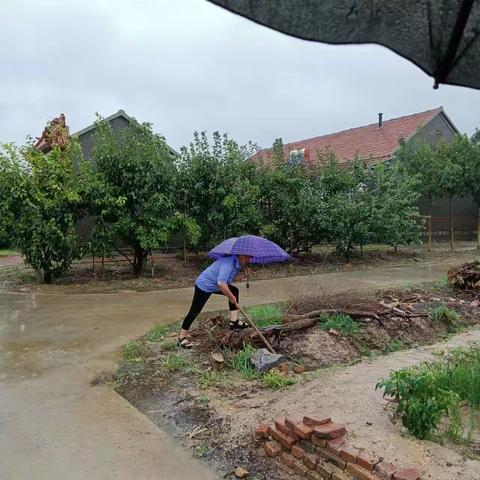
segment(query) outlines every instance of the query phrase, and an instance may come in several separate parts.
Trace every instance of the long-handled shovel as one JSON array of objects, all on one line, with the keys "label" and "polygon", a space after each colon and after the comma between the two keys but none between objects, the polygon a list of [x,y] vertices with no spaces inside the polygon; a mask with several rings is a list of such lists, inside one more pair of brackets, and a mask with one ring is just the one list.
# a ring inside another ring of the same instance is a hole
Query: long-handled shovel
[{"label": "long-handled shovel", "polygon": [[265,344],[268,349],[272,354],[276,354],[275,350],[273,348],[262,333],[258,328],[253,321],[245,311],[239,304],[238,308],[242,314],[246,319],[248,322],[256,331]]}]

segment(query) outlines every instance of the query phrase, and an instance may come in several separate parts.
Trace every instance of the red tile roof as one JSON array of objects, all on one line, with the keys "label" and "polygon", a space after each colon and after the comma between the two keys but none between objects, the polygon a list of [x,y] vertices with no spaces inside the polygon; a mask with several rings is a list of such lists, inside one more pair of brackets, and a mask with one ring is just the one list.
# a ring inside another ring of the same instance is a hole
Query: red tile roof
[{"label": "red tile roof", "polygon": [[[344,163],[354,160],[357,156],[363,159],[371,159],[376,162],[390,158],[398,147],[400,138],[408,139],[435,117],[442,112],[444,108],[440,107],[435,109],[398,118],[384,121],[380,128],[377,123],[326,135],[290,143],[284,145],[284,152],[287,159],[291,150],[305,149],[305,159],[311,162],[316,161],[318,153],[334,152],[339,162]],[[262,149],[254,156],[254,160],[268,160],[270,153],[270,149]]]}]

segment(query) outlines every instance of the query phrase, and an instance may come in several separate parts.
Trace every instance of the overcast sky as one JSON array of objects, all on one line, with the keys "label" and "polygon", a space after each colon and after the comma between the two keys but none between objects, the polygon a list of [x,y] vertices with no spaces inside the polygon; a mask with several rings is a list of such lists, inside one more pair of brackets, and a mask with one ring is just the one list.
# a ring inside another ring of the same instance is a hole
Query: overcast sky
[{"label": "overcast sky", "polygon": [[301,41],[262,27],[202,0],[41,0],[2,0],[0,99],[0,142],[22,142],[28,134],[39,136],[47,120],[64,112],[72,133],[92,123],[95,111],[106,117],[121,108],[139,120],[153,122],[154,130],[165,135],[169,144],[176,149],[190,141],[194,130],[221,131],[242,143],[250,140],[269,147],[275,138],[281,137],[288,142],[375,122],[379,111],[384,113],[384,120],[442,106],[460,130],[469,134],[480,124],[480,91],[459,87],[441,86],[439,90],[432,90],[432,80],[412,64],[380,46],[329,46]]}]

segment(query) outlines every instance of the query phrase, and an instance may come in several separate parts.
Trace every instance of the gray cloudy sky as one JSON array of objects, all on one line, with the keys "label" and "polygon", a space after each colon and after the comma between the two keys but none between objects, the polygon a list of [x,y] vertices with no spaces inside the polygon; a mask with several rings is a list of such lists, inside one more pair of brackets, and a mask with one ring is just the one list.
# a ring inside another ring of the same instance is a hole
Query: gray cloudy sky
[{"label": "gray cloudy sky", "polygon": [[276,137],[291,141],[375,122],[380,110],[386,119],[429,109],[441,105],[460,130],[470,134],[480,123],[480,91],[457,87],[442,86],[436,91],[432,89],[432,80],[410,63],[379,46],[329,46],[301,41],[264,28],[219,8],[203,0],[2,0],[0,99],[0,142],[22,142],[27,134],[38,136],[47,120],[64,111],[72,132],[92,123],[96,111],[106,117],[121,108],[139,120],[152,122],[156,131],[165,135],[169,144],[176,149],[189,142],[194,130],[221,131],[243,143],[250,139],[268,147]]}]

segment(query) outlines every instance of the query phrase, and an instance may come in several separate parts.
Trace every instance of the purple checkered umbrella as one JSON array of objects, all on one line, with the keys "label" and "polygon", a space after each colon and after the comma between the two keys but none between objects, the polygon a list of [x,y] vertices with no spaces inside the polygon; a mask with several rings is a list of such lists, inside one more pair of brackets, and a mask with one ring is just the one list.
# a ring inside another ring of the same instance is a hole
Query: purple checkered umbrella
[{"label": "purple checkered umbrella", "polygon": [[251,263],[260,264],[266,264],[286,261],[291,259],[290,255],[279,246],[273,242],[264,238],[252,235],[244,235],[244,236],[229,238],[218,245],[209,252],[209,256],[215,260],[226,255],[246,255],[251,256]]}]

